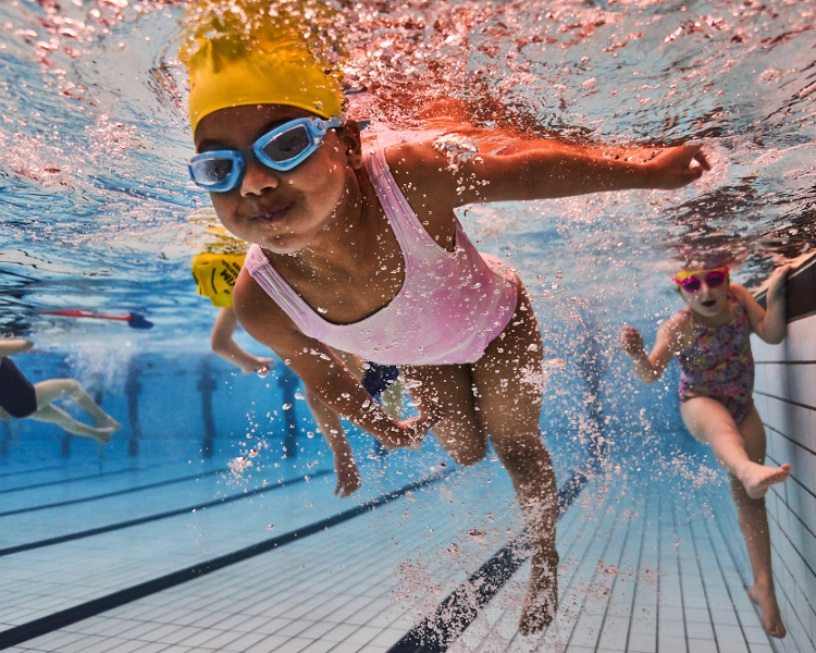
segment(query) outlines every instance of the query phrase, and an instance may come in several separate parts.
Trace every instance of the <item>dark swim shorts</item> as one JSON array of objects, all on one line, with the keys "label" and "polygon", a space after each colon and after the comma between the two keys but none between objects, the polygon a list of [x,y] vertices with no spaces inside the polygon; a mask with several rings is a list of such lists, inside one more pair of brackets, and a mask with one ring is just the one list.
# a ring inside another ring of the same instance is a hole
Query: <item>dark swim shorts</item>
[{"label": "dark swim shorts", "polygon": [[24,376],[13,362],[8,357],[2,357],[0,361],[0,406],[11,416],[17,418],[25,418],[37,411],[37,401],[34,387]]},{"label": "dark swim shorts", "polygon": [[370,362],[366,362],[367,368],[362,380],[362,385],[371,396],[375,398],[387,389],[392,383],[398,379],[399,373],[397,366],[385,366]]}]

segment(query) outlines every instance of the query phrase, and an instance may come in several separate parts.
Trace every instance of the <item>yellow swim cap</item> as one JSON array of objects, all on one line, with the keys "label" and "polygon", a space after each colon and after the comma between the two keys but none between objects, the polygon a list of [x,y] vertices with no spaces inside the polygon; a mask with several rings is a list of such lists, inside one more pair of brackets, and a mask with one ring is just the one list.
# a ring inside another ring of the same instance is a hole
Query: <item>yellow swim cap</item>
[{"label": "yellow swim cap", "polygon": [[215,307],[233,308],[233,289],[245,259],[245,254],[236,255],[205,252],[193,257],[192,266],[192,274],[197,283],[197,290],[200,295],[209,297]]},{"label": "yellow swim cap", "polygon": [[230,39],[213,39],[201,42],[198,50],[190,59],[188,65],[190,76],[189,115],[193,134],[204,117],[221,109],[239,106],[266,104],[294,106],[327,119],[343,114],[344,97],[339,80],[325,71],[325,67],[307,51],[293,43],[274,43],[258,42],[248,51]]}]

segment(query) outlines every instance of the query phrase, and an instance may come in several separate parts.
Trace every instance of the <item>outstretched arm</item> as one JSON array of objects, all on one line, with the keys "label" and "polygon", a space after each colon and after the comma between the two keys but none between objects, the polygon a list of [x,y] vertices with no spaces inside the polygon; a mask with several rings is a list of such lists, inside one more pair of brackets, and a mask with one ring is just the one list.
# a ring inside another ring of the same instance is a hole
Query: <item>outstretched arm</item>
[{"label": "outstretched arm", "polygon": [[496,154],[480,153],[464,161],[449,160],[446,154],[437,150],[431,142],[411,143],[393,148],[388,154],[389,162],[402,187],[409,183],[418,188],[426,195],[446,198],[453,207],[482,202],[530,200],[572,196],[597,192],[633,189],[676,189],[695,181],[710,167],[699,146],[679,146],[665,149],[649,161],[642,162],[622,157],[605,156],[598,148],[571,146],[552,141],[542,141],[537,146],[529,140],[507,145]]},{"label": "outstretched arm", "polygon": [[787,276],[791,269],[789,264],[778,268],[772,273],[766,295],[766,310],[761,307],[750,292],[738,284],[732,284],[732,291],[746,309],[752,330],[764,341],[770,344],[779,344],[784,338],[786,331],[786,311],[785,302],[786,296],[785,285]]},{"label": "outstretched arm", "polygon": [[9,356],[26,351],[32,348],[34,344],[32,340],[19,338],[10,339],[0,338],[0,356]]},{"label": "outstretched arm", "polygon": [[261,358],[254,356],[243,349],[234,341],[233,336],[238,323],[238,319],[235,312],[232,308],[222,308],[217,317],[211,335],[211,345],[213,352],[225,360],[240,368],[245,373],[256,372],[264,377],[275,360],[269,358]]},{"label": "outstretched arm", "polygon": [[672,317],[658,329],[655,345],[650,354],[646,354],[642,336],[637,330],[629,326],[624,327],[621,337],[621,345],[623,349],[633,360],[635,374],[644,383],[651,384],[659,379],[673,356],[687,345],[688,335],[685,322],[680,314]]},{"label": "outstretched arm", "polygon": [[339,416],[335,413],[312,393],[307,390],[306,399],[313,416],[318,423],[322,434],[333,454],[335,472],[337,477],[337,482],[334,493],[342,498],[348,497],[356,491],[362,484],[357,465],[351,448],[340,421]]}]

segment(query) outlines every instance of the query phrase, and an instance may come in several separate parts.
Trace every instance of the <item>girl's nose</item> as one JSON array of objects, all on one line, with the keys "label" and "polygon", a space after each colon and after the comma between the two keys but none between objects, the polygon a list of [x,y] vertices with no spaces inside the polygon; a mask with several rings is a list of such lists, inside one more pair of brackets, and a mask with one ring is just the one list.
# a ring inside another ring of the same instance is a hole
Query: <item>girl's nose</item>
[{"label": "girl's nose", "polygon": [[280,184],[280,180],[276,172],[260,163],[252,157],[248,157],[246,164],[245,173],[240,186],[240,192],[243,197],[253,196],[261,196],[265,191],[276,189]]}]

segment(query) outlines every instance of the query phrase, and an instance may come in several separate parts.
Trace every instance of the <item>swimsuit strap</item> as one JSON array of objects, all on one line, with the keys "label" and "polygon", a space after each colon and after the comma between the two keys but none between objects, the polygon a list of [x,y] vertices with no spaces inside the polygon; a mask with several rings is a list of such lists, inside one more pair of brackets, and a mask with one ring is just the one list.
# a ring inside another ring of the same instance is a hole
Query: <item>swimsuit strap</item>
[{"label": "swimsuit strap", "polygon": [[253,244],[248,251],[245,262],[245,266],[252,277],[261,287],[305,333],[320,340],[319,332],[326,331],[325,326],[329,324],[318,315],[297,292],[293,287],[288,284],[270,262],[259,245]]},{"label": "swimsuit strap", "polygon": [[387,163],[384,149],[378,149],[371,152],[364,160],[370,181],[390,225],[401,248],[406,268],[406,280],[418,261],[427,257],[430,253],[427,247],[432,247],[434,251],[440,250],[443,255],[453,256],[455,252],[447,252],[428,233],[399,187]]}]

